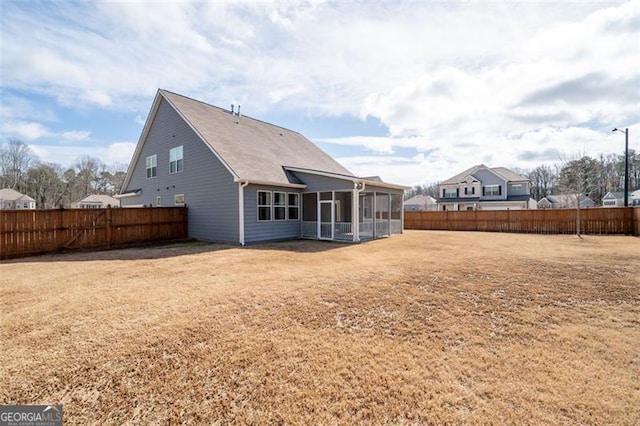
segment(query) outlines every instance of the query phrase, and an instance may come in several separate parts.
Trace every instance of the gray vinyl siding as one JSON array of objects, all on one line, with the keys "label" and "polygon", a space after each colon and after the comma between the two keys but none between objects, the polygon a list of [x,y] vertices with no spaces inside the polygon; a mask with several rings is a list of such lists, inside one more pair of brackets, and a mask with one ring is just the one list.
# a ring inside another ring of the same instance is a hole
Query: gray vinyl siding
[{"label": "gray vinyl siding", "polygon": [[[132,177],[126,191],[142,188],[140,196],[122,198],[122,206],[143,204],[156,206],[156,197],[161,196],[162,206],[174,206],[174,194],[184,194],[188,212],[189,236],[194,239],[239,244],[238,195],[238,184],[234,182],[231,174],[208,147],[164,99],[160,103],[157,113],[132,174]],[[183,172],[171,174],[169,170],[169,150],[181,145],[183,146]],[[157,154],[157,177],[146,179],[146,157]]]},{"label": "gray vinyl siding", "polygon": [[[507,196],[507,192],[506,181],[502,178],[498,176],[490,171],[485,169],[482,169],[473,174],[481,182],[482,188],[480,189],[481,193],[479,194],[482,201],[497,200],[504,200]],[[489,185],[501,185],[501,195],[497,196],[489,196],[483,195],[483,187]]]},{"label": "gray vinyl siding", "polygon": [[296,220],[273,220],[273,209],[270,221],[258,221],[257,195],[258,191],[264,191],[292,193],[298,193],[300,202],[299,213],[299,217],[301,217],[302,211],[301,205],[302,201],[301,191],[297,189],[270,186],[256,185],[250,185],[244,188],[243,187],[244,209],[245,243],[249,244],[264,241],[268,241],[300,238],[301,228],[301,224],[300,219]]},{"label": "gray vinyl siding", "polygon": [[[528,184],[527,182],[514,182],[512,183],[508,183],[508,196],[530,195]],[[517,186],[520,185],[519,187]]]},{"label": "gray vinyl siding", "polygon": [[404,195],[404,191],[403,190],[387,188],[383,187],[377,187],[373,185],[369,184],[367,184],[365,190],[365,192],[375,192],[392,194],[399,195]]},{"label": "gray vinyl siding", "polygon": [[293,172],[307,186],[303,192],[331,191],[348,190],[354,189],[354,183],[350,180],[337,179],[335,178],[317,175],[301,172]]}]

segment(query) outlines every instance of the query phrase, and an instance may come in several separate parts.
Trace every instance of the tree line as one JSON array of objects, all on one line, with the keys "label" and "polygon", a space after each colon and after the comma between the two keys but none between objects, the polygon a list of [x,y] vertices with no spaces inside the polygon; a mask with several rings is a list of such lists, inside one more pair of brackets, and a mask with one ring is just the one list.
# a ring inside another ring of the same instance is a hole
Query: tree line
[{"label": "tree line", "polygon": [[42,162],[34,152],[22,141],[18,139],[10,139],[0,146],[0,188],[10,188],[30,196],[35,199],[37,208],[54,208],[63,207],[68,208],[73,203],[78,201],[91,194],[102,194],[113,195],[119,192],[126,175],[126,165],[109,165],[97,158],[89,156],[81,156],[77,158],[71,167],[64,167],[56,163]]},{"label": "tree line", "polygon": [[[608,192],[624,191],[624,155],[608,154],[602,154],[595,158],[585,155],[569,160],[563,160],[550,165],[543,164],[532,169],[514,169],[516,173],[526,177],[531,181],[531,197],[538,201],[546,196],[562,194],[570,195],[581,193],[591,198],[597,205],[601,205],[602,199]],[[629,153],[629,185],[630,191],[640,188],[640,154],[630,148]],[[439,197],[439,182],[414,186],[405,195],[407,199],[417,195],[428,195],[435,198]]]}]

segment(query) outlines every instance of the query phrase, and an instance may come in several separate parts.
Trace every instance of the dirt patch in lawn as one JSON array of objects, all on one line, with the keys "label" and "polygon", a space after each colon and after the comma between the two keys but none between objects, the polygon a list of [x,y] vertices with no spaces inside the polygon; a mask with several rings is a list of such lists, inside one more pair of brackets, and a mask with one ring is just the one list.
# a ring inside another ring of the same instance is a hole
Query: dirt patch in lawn
[{"label": "dirt patch in lawn", "polygon": [[639,424],[640,415],[640,239],[632,237],[577,237],[480,233],[412,231],[400,236],[358,245],[297,241],[242,248],[196,244],[52,256],[0,263],[0,403],[63,404],[67,424],[136,423],[346,424],[503,423]]}]

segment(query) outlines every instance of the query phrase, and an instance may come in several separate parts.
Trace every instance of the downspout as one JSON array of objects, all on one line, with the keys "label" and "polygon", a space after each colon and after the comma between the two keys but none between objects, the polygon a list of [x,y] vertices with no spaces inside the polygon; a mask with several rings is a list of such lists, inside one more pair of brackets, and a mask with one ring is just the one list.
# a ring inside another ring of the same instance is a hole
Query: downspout
[{"label": "downspout", "polygon": [[244,199],[243,190],[249,183],[248,179],[245,181],[239,181],[239,242],[241,246],[245,246],[244,218]]},{"label": "downspout", "polygon": [[[360,193],[365,190],[366,186],[366,182],[354,182],[354,201],[352,204],[352,212],[354,219],[353,224],[354,222],[354,228],[353,232],[354,236],[354,242],[360,242],[359,231],[359,205]],[[361,188],[357,187],[361,184]]]}]

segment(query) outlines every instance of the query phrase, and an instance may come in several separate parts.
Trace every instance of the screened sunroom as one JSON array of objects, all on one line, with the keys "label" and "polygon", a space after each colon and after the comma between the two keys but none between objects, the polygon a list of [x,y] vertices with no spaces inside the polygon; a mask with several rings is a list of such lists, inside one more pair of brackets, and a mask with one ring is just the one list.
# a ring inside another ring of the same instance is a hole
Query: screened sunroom
[{"label": "screened sunroom", "polygon": [[403,195],[402,191],[364,190],[364,184],[360,189],[313,192],[302,193],[302,227],[301,234],[303,238],[355,242],[379,238],[402,233],[403,225]]}]

